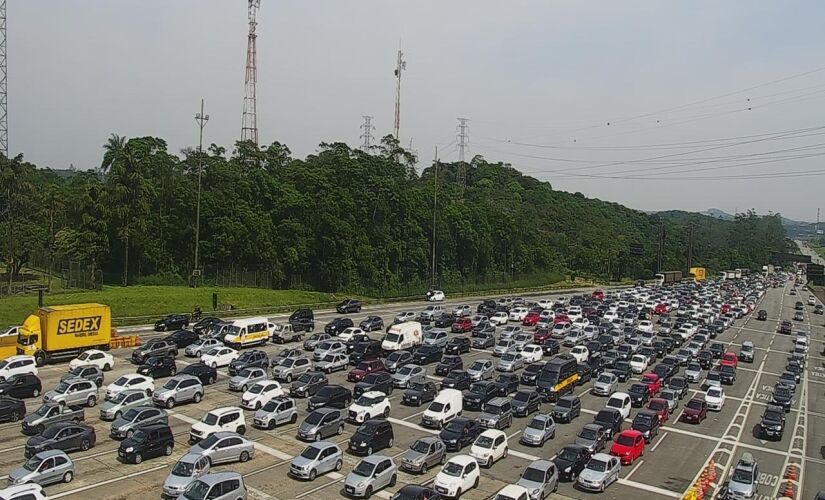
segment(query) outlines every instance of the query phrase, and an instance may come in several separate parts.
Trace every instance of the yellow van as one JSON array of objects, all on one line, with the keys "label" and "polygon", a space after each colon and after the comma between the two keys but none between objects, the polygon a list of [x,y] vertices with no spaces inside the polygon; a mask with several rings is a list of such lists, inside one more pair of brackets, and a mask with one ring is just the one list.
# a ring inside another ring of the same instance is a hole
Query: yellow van
[{"label": "yellow van", "polygon": [[233,321],[224,338],[224,342],[229,346],[237,349],[265,344],[270,337],[274,325],[265,317],[256,317],[254,318],[242,319]]}]

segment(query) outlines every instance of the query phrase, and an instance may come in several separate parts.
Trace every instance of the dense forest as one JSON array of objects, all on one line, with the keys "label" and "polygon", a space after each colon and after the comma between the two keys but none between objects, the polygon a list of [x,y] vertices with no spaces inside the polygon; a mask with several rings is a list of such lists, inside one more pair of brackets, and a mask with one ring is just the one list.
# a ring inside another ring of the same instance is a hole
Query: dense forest
[{"label": "dense forest", "polygon": [[530,279],[546,282],[570,275],[601,278],[650,277],[657,269],[657,238],[661,219],[665,224],[664,269],[686,269],[689,225],[694,227],[693,264],[718,269],[733,267],[762,267],[771,251],[784,251],[786,242],[779,216],[759,216],[752,212],[737,215],[733,222],[682,212],[648,214],[616,204],[552,189],[552,184],[523,175],[512,166],[476,157],[469,163],[438,163],[417,172],[413,155],[389,136],[370,151],[355,150],[343,143],[321,144],[316,154],[294,159],[287,147],[277,142],[260,148],[250,143],[238,143],[232,152],[214,144],[202,152],[187,149],[178,156],[169,152],[165,140],[153,137],[124,138],[113,135],[103,147],[101,164],[93,170],[53,171],[27,163],[22,156],[0,160],[0,227],[4,242],[1,251],[8,280],[27,266],[43,266],[68,259],[102,271],[97,284],[186,283],[193,269],[199,169],[202,164],[199,260],[205,282],[229,269],[267,273],[266,286],[389,295],[424,289],[431,283],[444,288],[469,283],[513,283]]}]

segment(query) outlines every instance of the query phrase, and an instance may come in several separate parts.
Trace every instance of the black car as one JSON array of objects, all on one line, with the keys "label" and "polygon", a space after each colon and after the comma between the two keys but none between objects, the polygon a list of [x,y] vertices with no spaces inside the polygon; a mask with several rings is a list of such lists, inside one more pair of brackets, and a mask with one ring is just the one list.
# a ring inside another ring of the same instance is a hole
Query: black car
[{"label": "black car", "polygon": [[479,314],[486,314],[494,312],[497,310],[497,304],[495,300],[490,299],[486,299],[481,302],[477,307],[476,312]]},{"label": "black car", "polygon": [[714,359],[713,353],[709,350],[700,350],[697,356],[697,359],[700,365],[704,369],[710,369],[713,364],[713,357]]},{"label": "black car", "polygon": [[336,307],[336,311],[340,314],[356,313],[360,313],[362,306],[361,301],[356,299],[347,299],[339,303]]},{"label": "black car", "polygon": [[450,328],[456,320],[456,316],[451,313],[444,313],[434,319],[434,326],[437,328]]},{"label": "black car", "polygon": [[793,399],[793,393],[789,386],[779,383],[777,383],[774,387],[771,404],[776,405],[783,408],[785,412],[790,411]]},{"label": "black car", "polygon": [[357,345],[366,342],[374,342],[368,335],[364,334],[353,334],[345,343],[347,350],[347,354],[351,354],[355,349]]},{"label": "black car", "polygon": [[348,450],[350,453],[369,456],[375,452],[383,449],[392,447],[394,440],[394,434],[392,424],[386,420],[372,419],[365,422],[358,428],[349,441]]},{"label": "black car", "polygon": [[633,383],[629,388],[627,392],[630,397],[632,407],[641,407],[648,403],[650,396],[650,392],[648,387],[646,384],[638,383]]},{"label": "black car", "polygon": [[547,337],[540,345],[543,352],[543,356],[552,356],[558,354],[560,350],[561,346],[558,340]]},{"label": "black car", "polygon": [[630,378],[632,374],[632,370],[628,361],[616,361],[611,371],[617,376],[620,382],[624,383]]},{"label": "black car", "polygon": [[16,422],[23,418],[26,414],[26,405],[22,400],[14,398],[14,397],[0,396],[0,422]]},{"label": "black car", "polygon": [[36,375],[30,374],[15,374],[0,382],[0,395],[21,399],[27,398],[38,397],[42,391],[42,385],[40,380]]},{"label": "black car", "polygon": [[424,345],[414,352],[413,356],[412,363],[420,365],[424,365],[440,361],[443,355],[443,350],[441,347],[434,345]]},{"label": "black car", "polygon": [[725,385],[734,385],[736,378],[736,370],[734,367],[727,365],[722,365],[719,369],[721,383]]},{"label": "black car", "polygon": [[290,394],[294,397],[309,397],[317,393],[322,388],[328,385],[329,381],[324,373],[315,371],[311,371],[302,374],[294,381],[292,383],[290,387]]},{"label": "black car", "polygon": [[544,365],[543,363],[534,363],[526,366],[520,375],[520,384],[535,387],[538,376],[541,372]]},{"label": "black car", "polygon": [[621,412],[615,408],[604,408],[598,412],[594,418],[594,423],[595,423],[603,427],[608,438],[611,438],[615,435],[621,432],[622,428],[623,418]]},{"label": "black car", "polygon": [[163,339],[150,340],[150,341],[134,350],[131,356],[132,363],[140,365],[144,363],[148,358],[158,356],[167,356],[176,357],[178,353],[177,345],[171,341]]},{"label": "black car", "polygon": [[599,335],[596,340],[601,346],[599,350],[603,352],[608,350],[614,347],[614,340],[612,336],[607,334]]},{"label": "black car", "polygon": [[50,450],[61,450],[65,452],[77,450],[85,451],[95,446],[96,442],[96,436],[94,428],[83,423],[75,422],[58,422],[49,426],[40,434],[29,438],[25,446],[24,455],[27,459],[43,451]]},{"label": "black car", "polygon": [[392,392],[394,387],[392,376],[389,372],[374,372],[366,375],[361,382],[356,383],[353,389],[353,394],[356,398],[365,392],[374,391],[379,391],[389,396]]},{"label": "black car", "polygon": [[659,363],[653,368],[652,372],[659,376],[662,380],[664,382],[668,381],[671,378],[675,371],[673,365],[668,365],[663,363]]},{"label": "black car", "polygon": [[684,341],[683,337],[680,334],[676,333],[672,333],[669,338],[673,345],[672,349],[680,348],[683,345]]},{"label": "black car", "polygon": [[196,322],[192,327],[192,331],[197,335],[201,335],[205,333],[214,325],[216,325],[222,322],[221,318],[213,317],[205,317]]},{"label": "black car", "polygon": [[444,376],[448,375],[450,371],[457,370],[463,370],[463,361],[461,357],[457,355],[446,355],[446,353],[438,364],[435,369],[435,374],[439,376]]},{"label": "black car", "polygon": [[438,392],[438,389],[434,382],[427,381],[425,382],[414,382],[409,384],[402,397],[402,402],[407,405],[414,406],[419,406],[424,403],[433,401]]},{"label": "black car", "polygon": [[177,372],[177,367],[174,358],[167,356],[155,356],[147,359],[144,364],[140,365],[137,370],[137,373],[151,377],[155,379],[174,376]]},{"label": "black car", "polygon": [[167,335],[164,339],[172,342],[176,345],[179,350],[184,349],[188,346],[199,340],[199,336],[195,332],[187,330],[178,330],[169,335]]},{"label": "black car", "polygon": [[714,359],[720,359],[726,351],[725,345],[719,342],[715,342],[710,345],[708,350],[712,353]]},{"label": "black car", "polygon": [[650,345],[655,352],[657,358],[666,356],[669,352],[667,346],[665,342],[661,340],[656,340]]},{"label": "black car", "polygon": [[381,358],[383,352],[381,346],[381,342],[377,340],[369,340],[364,342],[360,342],[356,344],[350,354],[349,359],[351,365],[356,365],[362,361],[368,361]]},{"label": "black car", "polygon": [[651,346],[645,346],[640,348],[637,352],[638,354],[646,356],[651,364],[656,362],[659,356],[656,350]]},{"label": "black car", "polygon": [[551,412],[553,418],[556,422],[563,423],[570,423],[574,419],[580,416],[581,410],[581,401],[579,397],[572,395],[568,395],[560,398],[554,406]]},{"label": "black car", "polygon": [[441,388],[451,388],[459,390],[469,389],[471,383],[471,379],[468,373],[463,370],[451,370],[441,382]]},{"label": "black car", "polygon": [[658,415],[655,411],[649,410],[643,410],[637,413],[632,422],[631,429],[639,431],[644,437],[646,442],[650,443],[658,434],[661,423]]},{"label": "black car", "polygon": [[353,327],[354,325],[351,319],[346,317],[341,318],[336,318],[331,321],[325,325],[324,332],[329,335],[335,336],[343,332],[346,328]]},{"label": "black car", "polygon": [[497,389],[497,394],[501,396],[505,396],[518,390],[520,383],[519,375],[510,373],[512,374],[500,374],[497,378],[494,383]]},{"label": "black car", "polygon": [[591,340],[586,343],[585,346],[588,350],[591,356],[602,352],[602,347],[603,347],[601,343],[595,340]]},{"label": "black car", "polygon": [[590,381],[592,377],[593,370],[592,370],[590,362],[598,363],[600,356],[595,356],[588,359],[588,363],[577,364],[577,371],[579,375],[579,379],[578,384],[581,385],[586,383]]},{"label": "black car", "polygon": [[187,327],[189,323],[189,316],[182,314],[171,314],[157,321],[154,326],[154,331],[170,331],[183,329]]},{"label": "black car", "polygon": [[472,335],[475,336],[482,333],[488,333],[495,334],[495,325],[488,321],[482,321],[472,328]]},{"label": "black car", "polygon": [[118,450],[118,457],[121,461],[126,462],[140,463],[145,459],[163,455],[170,456],[174,448],[174,436],[170,427],[166,424],[151,424],[138,428],[131,437],[127,438],[120,443]]},{"label": "black car", "polygon": [[384,322],[382,318],[378,316],[369,316],[358,324],[360,328],[367,332],[375,331],[379,331],[384,329]]},{"label": "black car", "polygon": [[466,337],[457,336],[450,339],[444,349],[444,354],[456,354],[469,353],[471,348],[470,341],[471,340]]},{"label": "black car", "polygon": [[209,385],[214,384],[217,379],[217,369],[200,362],[186,366],[180,373],[182,374],[194,376],[200,380],[203,385]]},{"label": "black car", "polygon": [[774,438],[781,440],[784,432],[785,422],[785,410],[782,406],[769,405],[764,411],[761,418],[758,437],[771,439]]},{"label": "black car", "polygon": [[484,404],[498,395],[498,391],[494,382],[490,381],[483,381],[479,382],[475,382],[470,386],[469,390],[464,391],[463,396],[463,408],[466,410],[480,410]]},{"label": "black car", "polygon": [[560,481],[574,481],[590,459],[590,453],[587,449],[580,445],[571,444],[563,447],[553,461],[557,469]]},{"label": "black car", "polygon": [[293,328],[294,332],[304,332],[302,331],[310,332],[314,331],[315,326],[314,321],[314,312],[310,309],[298,309],[290,315],[288,322]]},{"label": "black car", "polygon": [[441,500],[444,498],[434,489],[427,486],[424,486],[412,484],[407,484],[399,489],[398,493],[392,497],[405,500]]},{"label": "black car", "polygon": [[673,377],[667,381],[667,388],[672,390],[677,393],[680,400],[689,393],[689,384],[686,378],[682,377]]},{"label": "black car", "polygon": [[318,390],[315,395],[309,398],[307,404],[307,410],[312,411],[324,407],[328,407],[342,409],[348,408],[353,399],[353,394],[348,388],[338,385],[326,385]]},{"label": "black car", "polygon": [[463,447],[473,443],[478,436],[484,429],[476,420],[463,417],[457,417],[448,423],[439,433],[439,437],[445,444],[447,451],[454,452],[461,450]]},{"label": "black car", "polygon": [[476,349],[486,349],[495,346],[495,337],[493,333],[487,332],[478,332],[473,334],[471,341],[471,346]]},{"label": "black car", "polygon": [[228,372],[231,377],[239,373],[244,369],[254,367],[266,369],[270,366],[270,359],[266,352],[261,350],[256,349],[254,350],[244,351],[234,360],[228,365]]},{"label": "black car", "polygon": [[533,391],[520,390],[512,398],[511,403],[515,416],[527,416],[531,413],[540,411],[541,405],[541,397],[537,392]]}]

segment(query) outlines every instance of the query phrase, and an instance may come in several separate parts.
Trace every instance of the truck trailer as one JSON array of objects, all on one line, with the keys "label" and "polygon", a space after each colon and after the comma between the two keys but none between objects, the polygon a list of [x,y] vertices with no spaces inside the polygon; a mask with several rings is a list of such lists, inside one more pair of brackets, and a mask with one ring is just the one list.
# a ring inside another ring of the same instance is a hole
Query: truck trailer
[{"label": "truck trailer", "polygon": [[59,305],[39,308],[37,312],[27,317],[21,328],[18,336],[17,353],[21,355],[29,355],[34,357],[38,366],[51,362],[75,357],[83,351],[90,349],[109,350],[112,335],[110,306],[90,303],[88,304]]}]

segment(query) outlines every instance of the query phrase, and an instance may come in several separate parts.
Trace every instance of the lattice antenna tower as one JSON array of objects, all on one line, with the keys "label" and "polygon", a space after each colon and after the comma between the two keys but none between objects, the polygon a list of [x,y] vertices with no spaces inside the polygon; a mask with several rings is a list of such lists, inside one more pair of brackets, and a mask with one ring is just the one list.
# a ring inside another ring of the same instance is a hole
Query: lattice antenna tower
[{"label": "lattice antenna tower", "polygon": [[369,152],[372,146],[373,137],[372,132],[375,128],[371,122],[374,117],[367,115],[363,116],[364,121],[360,128],[364,131],[360,137],[363,141],[362,146],[362,150],[365,152]]},{"label": "lattice antenna tower", "polygon": [[241,141],[252,141],[256,146],[258,143],[258,136],[256,102],[257,64],[256,39],[257,38],[256,29],[257,23],[256,19],[260,4],[260,0],[248,0],[248,17],[249,21],[248,42],[246,61],[245,84],[245,93],[243,107],[242,127],[241,136]]},{"label": "lattice antenna tower", "polygon": [[6,0],[0,1],[0,151],[7,159],[9,154],[8,141],[7,102],[7,55],[6,32]]}]

